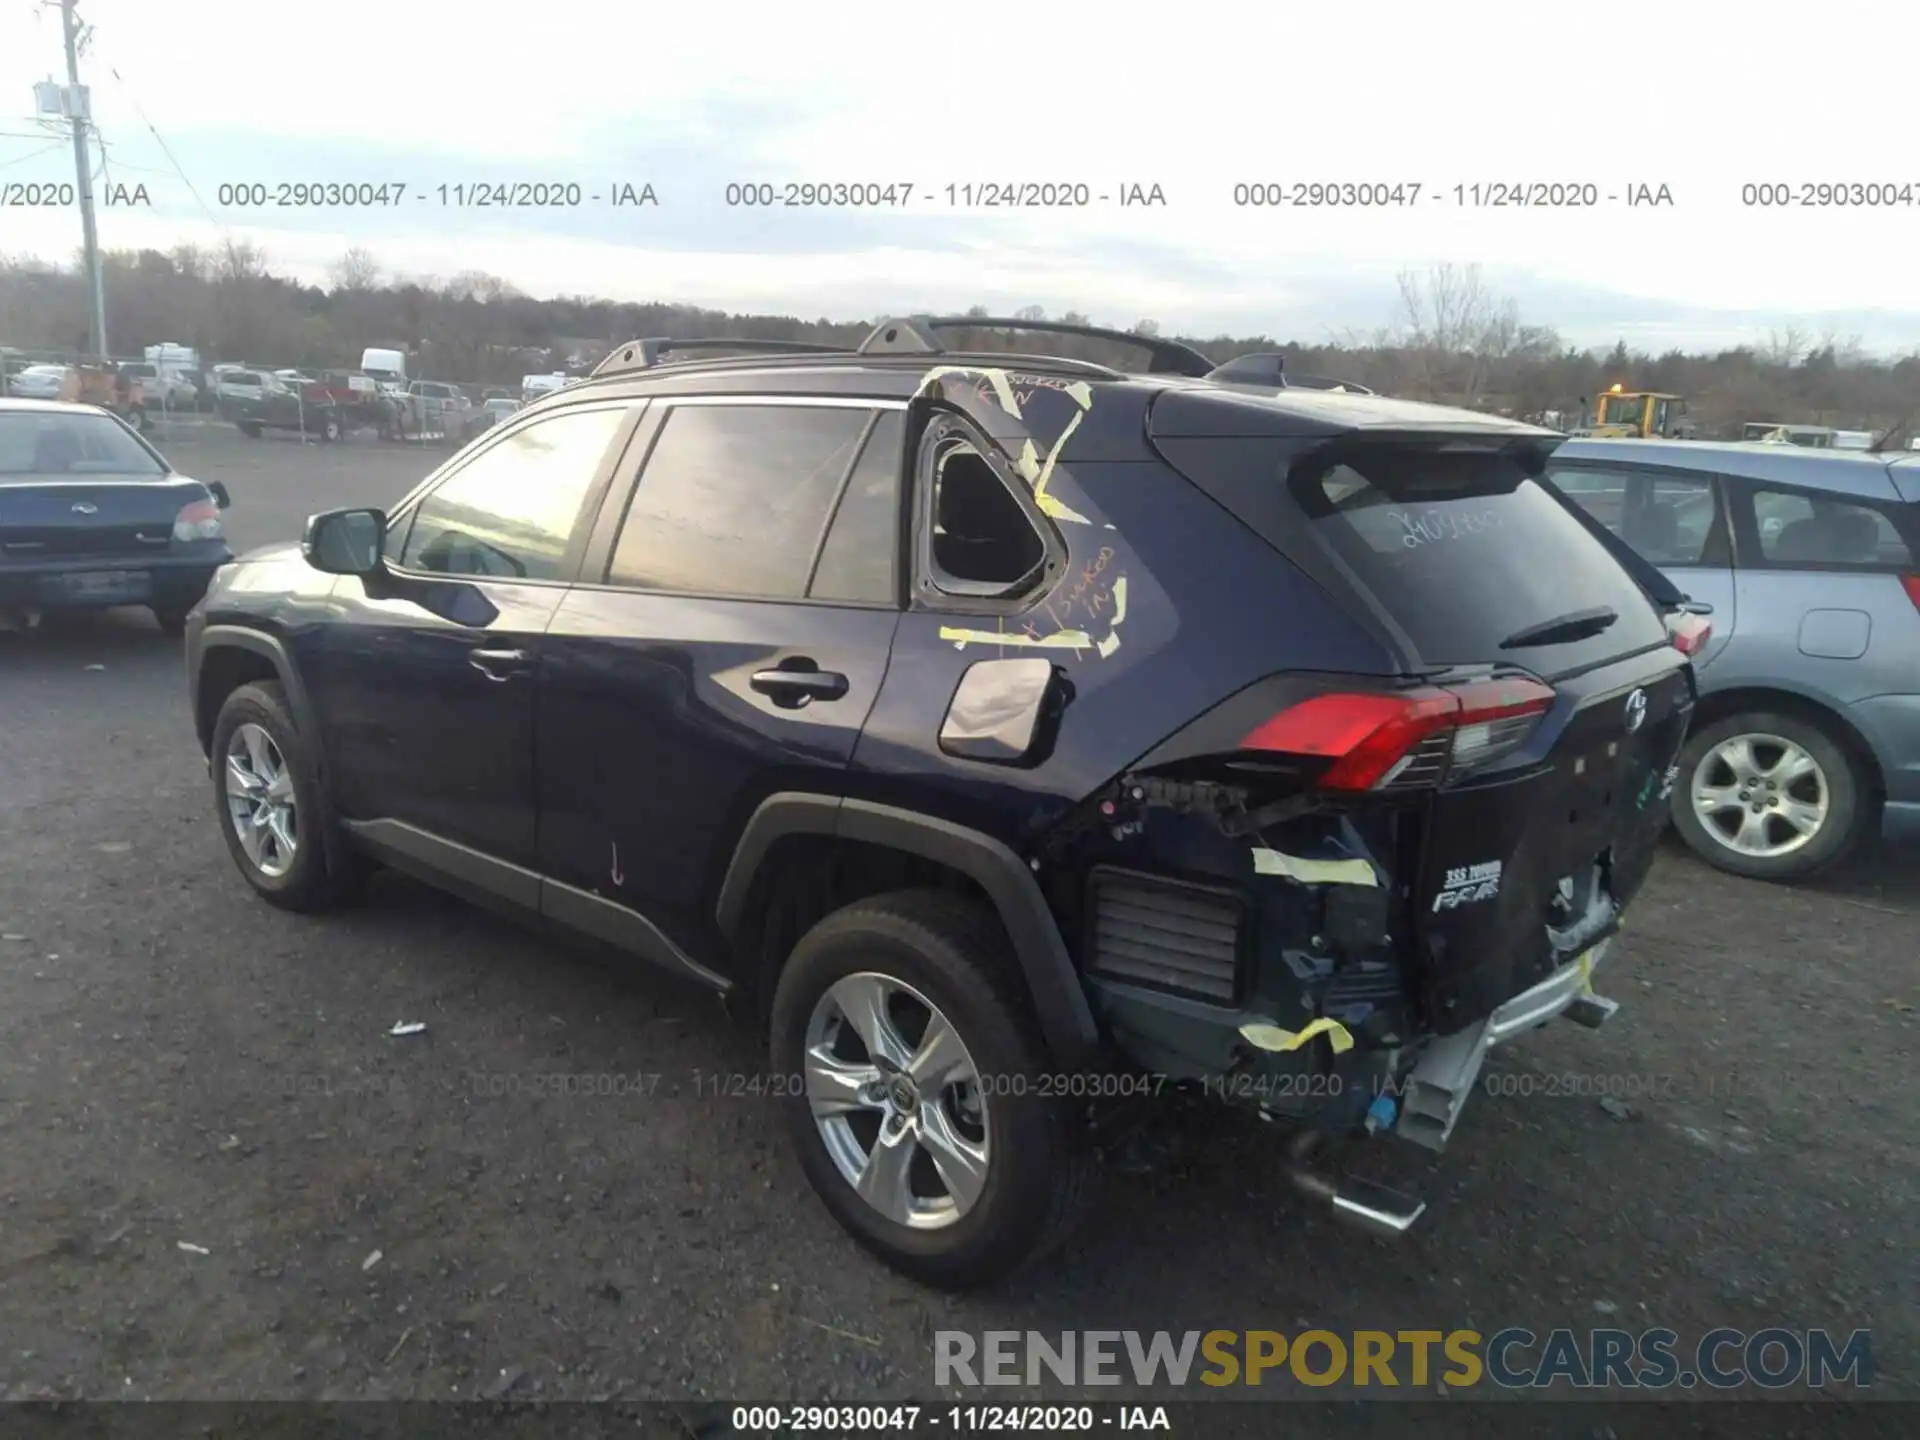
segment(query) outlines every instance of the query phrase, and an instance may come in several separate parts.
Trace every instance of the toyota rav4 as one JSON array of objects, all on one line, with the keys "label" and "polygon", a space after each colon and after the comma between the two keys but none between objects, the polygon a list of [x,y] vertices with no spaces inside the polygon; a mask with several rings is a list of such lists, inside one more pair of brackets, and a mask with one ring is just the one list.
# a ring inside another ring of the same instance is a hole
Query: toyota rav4
[{"label": "toyota rav4", "polygon": [[[1490,1047],[1561,1016],[1597,1027],[1615,1007],[1593,990],[1594,969],[1653,860],[1695,691],[1689,659],[1703,622],[1644,578],[1539,475],[1560,436],[1502,419],[1287,379],[1272,355],[1216,365],[1178,342],[1041,324],[916,318],[882,323],[855,352],[757,341],[635,341],[583,382],[511,416],[390,508],[315,515],[303,539],[227,566],[189,623],[189,695],[223,834],[242,875],[269,902],[306,911],[343,900],[374,861],[643,958],[736,1000],[764,1029],[801,1168],[837,1221],[891,1265],[939,1285],[979,1283],[1042,1251],[1065,1230],[1093,1154],[1088,1123],[1130,1096],[1196,1089],[1288,1122],[1288,1174],[1315,1201],[1380,1233],[1408,1229],[1422,1204],[1326,1170],[1328,1144],[1379,1135],[1444,1146]],[[942,343],[962,329],[1071,330],[1145,348],[1145,372]]]}]

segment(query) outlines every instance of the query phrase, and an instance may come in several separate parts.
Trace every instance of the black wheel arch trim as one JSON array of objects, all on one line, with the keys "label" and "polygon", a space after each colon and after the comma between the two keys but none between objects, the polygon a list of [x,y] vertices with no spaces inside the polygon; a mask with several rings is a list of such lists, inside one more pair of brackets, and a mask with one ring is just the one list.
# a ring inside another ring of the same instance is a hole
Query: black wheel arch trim
[{"label": "black wheel arch trim", "polygon": [[209,767],[212,763],[211,738],[218,713],[201,716],[201,677],[207,655],[217,649],[241,649],[261,657],[272,664],[294,721],[315,767],[327,857],[330,868],[339,873],[348,862],[347,843],[333,809],[325,753],[313,704],[290,652],[279,637],[244,626],[225,624],[207,625],[191,645],[188,660],[190,698],[197,736],[204,730]]},{"label": "black wheel arch trim", "polygon": [[779,840],[797,834],[829,835],[893,848],[949,866],[979,883],[993,904],[1009,936],[1054,1062],[1064,1067],[1090,1060],[1099,1043],[1099,1032],[1079,976],[1053,914],[1028,865],[1009,846],[985,833],[939,818],[868,801],[813,794],[781,792],[764,799],[743,828],[716,902],[716,922],[730,945],[737,943],[751,889],[766,857]]},{"label": "black wheel arch trim", "polygon": [[189,680],[197,731],[203,728],[209,737],[217,716],[200,714],[200,680],[207,654],[214,649],[233,648],[246,650],[267,659],[274,667],[296,724],[305,737],[318,763],[322,763],[311,700],[291,655],[282,641],[268,633],[237,625],[213,624],[202,631],[190,657]]}]

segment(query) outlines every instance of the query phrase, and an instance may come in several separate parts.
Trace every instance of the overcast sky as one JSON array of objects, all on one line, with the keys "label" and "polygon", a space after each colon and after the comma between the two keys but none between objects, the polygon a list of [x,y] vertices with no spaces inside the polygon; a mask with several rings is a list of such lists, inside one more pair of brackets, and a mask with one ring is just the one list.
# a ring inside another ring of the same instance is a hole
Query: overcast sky
[{"label": "overcast sky", "polygon": [[[161,5],[148,0],[80,0],[95,33],[82,65],[108,151],[106,181],[146,187],[152,206],[102,209],[102,244],[117,248],[245,238],[263,246],[273,267],[318,280],[350,244],[404,274],[488,270],[537,295],[584,293],[838,318],[983,305],[1085,311],[1101,322],[1314,340],[1395,319],[1395,273],[1445,260],[1481,263],[1487,280],[1576,343],[1693,348],[1755,341],[1772,328],[1829,329],[1886,350],[1920,347],[1919,8],[1833,0],[1781,27],[1764,9],[1711,0],[1616,12],[1551,0],[1349,5],[1205,4],[642,4],[627,0],[488,6],[421,0],[367,7]],[[33,84],[63,69],[58,7],[13,0],[0,6],[0,187],[73,180],[71,151],[32,119]],[[872,181],[913,188],[913,200],[891,211],[744,209],[725,203],[729,181]],[[1236,207],[1236,183],[1417,182],[1414,206],[1345,210]],[[362,181],[407,187],[403,203],[365,210],[223,206],[222,185]],[[1743,206],[1746,183],[1886,182],[1913,187],[1906,209]],[[980,211],[947,205],[947,185],[1080,181],[1109,201],[1067,211]],[[0,207],[0,253],[66,259],[80,240],[75,211]],[[486,210],[441,203],[438,187],[519,181],[579,184],[579,208]],[[1598,207],[1566,210],[1474,207],[1454,189],[1537,181],[1594,185]],[[653,185],[658,206],[616,209],[608,200],[619,184]],[[1158,184],[1165,207],[1120,207],[1120,192]],[[1629,207],[1628,193],[1667,186],[1672,206]]]}]

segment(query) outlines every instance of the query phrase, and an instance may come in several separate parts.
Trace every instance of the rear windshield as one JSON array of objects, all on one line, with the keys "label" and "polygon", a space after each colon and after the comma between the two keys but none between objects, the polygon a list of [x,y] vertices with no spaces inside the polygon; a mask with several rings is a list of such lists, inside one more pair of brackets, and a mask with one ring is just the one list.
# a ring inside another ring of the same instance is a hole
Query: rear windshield
[{"label": "rear windshield", "polygon": [[123,426],[110,416],[77,412],[0,411],[0,475],[90,475],[94,474],[159,476],[167,473],[163,464]]},{"label": "rear windshield", "polygon": [[[1289,484],[1316,537],[1342,563],[1376,609],[1410,639],[1422,662],[1434,664],[1510,662],[1547,674],[1574,669],[1664,642],[1665,625],[1640,587],[1592,534],[1513,460],[1497,455],[1382,447],[1297,466]],[[1608,609],[1618,618],[1592,633],[1514,645],[1530,627]]]}]

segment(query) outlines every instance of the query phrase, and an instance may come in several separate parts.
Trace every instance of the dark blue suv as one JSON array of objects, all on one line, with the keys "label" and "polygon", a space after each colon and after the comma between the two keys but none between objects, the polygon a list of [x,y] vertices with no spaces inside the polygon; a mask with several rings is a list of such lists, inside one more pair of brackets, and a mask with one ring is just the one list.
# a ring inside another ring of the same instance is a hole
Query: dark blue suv
[{"label": "dark blue suv", "polygon": [[1384,1133],[1442,1146],[1491,1046],[1561,1015],[1598,1026],[1614,1007],[1591,989],[1592,970],[1653,860],[1695,691],[1682,632],[1606,541],[1538,477],[1559,436],[1484,415],[1288,383],[1275,356],[1215,365],[1177,342],[1078,329],[1148,351],[1140,375],[1079,360],[948,349],[953,330],[1074,328],[915,318],[882,323],[856,352],[749,341],[636,341],[584,382],[513,415],[391,508],[315,515],[302,542],[250,555],[223,570],[189,626],[190,695],[224,833],[242,874],[270,902],[305,911],[343,900],[375,861],[633,954],[737,999],[763,1024],[802,1167],[839,1222],[892,1265],[941,1285],[981,1282],[1044,1250],[1076,1209],[1099,1121],[1176,1091],[1237,1103],[1292,1125],[1290,1172],[1299,1188],[1375,1231],[1404,1231],[1424,1207],[1399,1193],[1320,1171],[1321,1141]]}]

